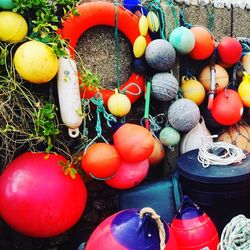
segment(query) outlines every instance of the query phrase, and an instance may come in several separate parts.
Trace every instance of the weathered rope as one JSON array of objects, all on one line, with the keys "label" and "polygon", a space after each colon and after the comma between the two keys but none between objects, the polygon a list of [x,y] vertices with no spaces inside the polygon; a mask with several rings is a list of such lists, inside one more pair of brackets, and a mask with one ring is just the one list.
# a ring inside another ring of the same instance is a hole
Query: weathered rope
[{"label": "weathered rope", "polygon": [[221,240],[217,248],[219,250],[250,250],[250,219],[247,218],[243,215],[239,215],[235,217],[224,227],[221,237]]}]

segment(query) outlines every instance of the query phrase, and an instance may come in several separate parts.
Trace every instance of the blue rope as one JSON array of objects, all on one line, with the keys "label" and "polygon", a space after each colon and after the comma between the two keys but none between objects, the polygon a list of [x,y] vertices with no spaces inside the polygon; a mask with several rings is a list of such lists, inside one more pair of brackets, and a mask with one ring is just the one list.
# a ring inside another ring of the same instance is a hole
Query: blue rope
[{"label": "blue rope", "polygon": [[180,10],[180,25],[190,29],[192,26],[193,25],[187,22],[187,21],[183,10]]},{"label": "blue rope", "polygon": [[112,126],[110,123],[111,121],[116,122],[116,118],[111,114],[107,113],[107,112],[105,109],[103,104],[104,104],[101,94],[100,93],[94,97],[90,99],[91,102],[96,105],[96,111],[97,119],[95,128],[97,133],[97,137],[101,137],[102,135],[101,117],[101,113],[103,113],[104,119],[105,117],[106,122],[109,127],[113,127]]}]

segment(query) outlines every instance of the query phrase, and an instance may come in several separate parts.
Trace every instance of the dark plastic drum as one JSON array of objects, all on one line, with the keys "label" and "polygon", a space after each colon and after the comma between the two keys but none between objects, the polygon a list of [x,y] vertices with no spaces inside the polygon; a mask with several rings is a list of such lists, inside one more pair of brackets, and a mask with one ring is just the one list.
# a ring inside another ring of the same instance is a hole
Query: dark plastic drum
[{"label": "dark plastic drum", "polygon": [[202,207],[207,214],[208,214],[215,224],[219,233],[221,233],[225,225],[235,216],[239,214],[243,214],[250,219],[250,155],[240,164],[223,166],[215,165],[204,168],[201,163],[197,160],[198,150],[192,150],[180,156],[177,161],[177,169],[180,176],[180,180],[183,191],[183,193],[188,195],[196,204]]}]

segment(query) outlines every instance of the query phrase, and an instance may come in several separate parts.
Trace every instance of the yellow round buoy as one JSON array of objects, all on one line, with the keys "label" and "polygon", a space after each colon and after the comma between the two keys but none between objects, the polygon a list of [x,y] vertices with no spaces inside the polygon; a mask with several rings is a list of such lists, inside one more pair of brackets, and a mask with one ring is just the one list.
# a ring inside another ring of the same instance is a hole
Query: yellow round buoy
[{"label": "yellow round buoy", "polygon": [[14,64],[17,71],[20,76],[24,79],[32,83],[40,84],[41,83],[45,83],[49,81],[57,74],[58,68],[58,61],[57,57],[51,48],[47,45],[43,43],[36,41],[30,41],[21,45],[17,50],[14,56]]},{"label": "yellow round buoy", "polygon": [[146,17],[147,16],[142,15],[139,20],[139,31],[142,36],[146,36],[148,31],[148,21]]},{"label": "yellow round buoy", "polygon": [[242,101],[244,105],[245,106],[249,108],[250,108],[250,75],[245,72],[243,72],[244,76],[243,75],[243,79],[238,88],[238,92]]},{"label": "yellow round buoy", "polygon": [[110,97],[108,100],[107,106],[109,110],[113,115],[117,116],[122,117],[128,114],[131,108],[131,103],[129,99],[126,95],[120,93],[119,94],[117,89],[115,89],[115,93],[111,96]]},{"label": "yellow round buoy", "polygon": [[0,40],[5,42],[14,43],[22,41],[26,36],[28,31],[28,26],[26,20],[19,14],[9,11],[1,11],[0,14]]},{"label": "yellow round buoy", "polygon": [[154,12],[150,11],[149,11],[147,15],[148,25],[148,26],[150,30],[150,31],[154,32],[158,32],[160,25],[160,24],[159,20],[157,16]]},{"label": "yellow round buoy", "polygon": [[197,104],[198,105],[199,105],[204,101],[206,93],[205,94],[205,90],[202,84],[194,77],[188,78],[184,76],[183,78],[182,76],[182,83],[181,88],[183,96],[183,97],[191,100]]},{"label": "yellow round buoy", "polygon": [[144,36],[141,35],[137,37],[133,45],[133,52],[135,57],[138,58],[142,56],[144,54],[147,44],[146,40]]},{"label": "yellow round buoy", "polygon": [[[227,72],[224,68],[217,64],[215,66],[216,75],[216,79],[215,80],[216,84],[215,93],[217,94],[221,92],[227,85],[229,82],[229,76]],[[207,92],[211,91],[210,90],[210,67],[209,65],[202,69],[202,70],[200,73],[198,81],[201,82]]]},{"label": "yellow round buoy", "polygon": [[242,65],[245,71],[249,74],[250,74],[250,52],[248,53],[242,57],[241,61],[242,63]]}]

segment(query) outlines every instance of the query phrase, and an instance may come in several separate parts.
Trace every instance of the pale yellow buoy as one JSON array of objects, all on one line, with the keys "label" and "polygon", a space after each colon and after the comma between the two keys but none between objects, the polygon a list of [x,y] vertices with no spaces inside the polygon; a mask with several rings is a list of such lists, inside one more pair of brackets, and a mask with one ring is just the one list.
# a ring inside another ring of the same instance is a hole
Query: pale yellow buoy
[{"label": "pale yellow buoy", "polygon": [[160,25],[160,24],[159,20],[157,16],[153,11],[149,11],[147,15],[148,25],[148,26],[150,30],[150,31],[154,32],[158,32]]},{"label": "pale yellow buoy", "polygon": [[242,65],[245,71],[249,74],[250,74],[250,52],[248,53],[242,57],[241,61],[242,63]]},{"label": "pale yellow buoy", "polygon": [[146,36],[148,31],[148,21],[146,17],[147,16],[142,15],[139,20],[139,31],[142,36]]},{"label": "pale yellow buoy", "polygon": [[115,89],[115,93],[108,99],[108,101],[107,105],[109,110],[113,115],[117,116],[122,117],[128,114],[131,108],[131,103],[128,97],[120,92],[119,94],[117,89]]},{"label": "pale yellow buoy", "polygon": [[28,30],[28,26],[26,20],[19,14],[9,11],[1,11],[0,14],[0,41],[12,43],[20,42],[21,41],[26,37]]},{"label": "pale yellow buoy", "polygon": [[[215,73],[216,71],[215,78],[216,86],[215,93],[217,94],[221,92],[227,85],[229,82],[229,76],[226,70],[221,66],[217,64],[215,64]],[[207,92],[211,91],[210,90],[210,67],[209,65],[205,67],[204,67],[200,73],[198,80],[201,82]]]},{"label": "pale yellow buoy", "polygon": [[24,79],[32,83],[40,84],[45,83],[49,81],[57,74],[58,70],[58,59],[52,49],[47,45],[43,43],[36,41],[28,41],[21,45],[17,50],[14,56],[14,64],[17,71],[20,76]]}]

